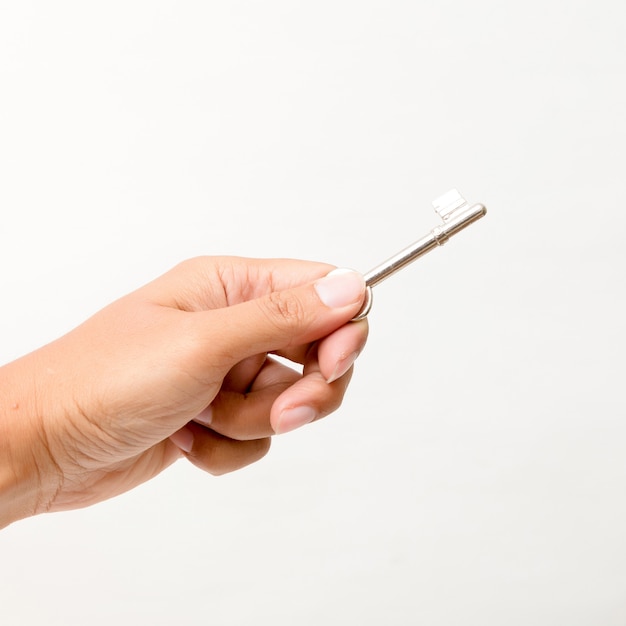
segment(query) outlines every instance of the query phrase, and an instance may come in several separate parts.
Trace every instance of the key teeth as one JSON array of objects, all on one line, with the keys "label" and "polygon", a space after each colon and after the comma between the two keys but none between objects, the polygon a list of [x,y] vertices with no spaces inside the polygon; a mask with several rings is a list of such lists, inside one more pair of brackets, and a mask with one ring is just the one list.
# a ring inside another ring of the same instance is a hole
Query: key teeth
[{"label": "key teeth", "polygon": [[467,207],[468,203],[459,192],[457,189],[452,189],[436,199],[432,203],[434,209],[444,222],[448,220],[454,212]]}]

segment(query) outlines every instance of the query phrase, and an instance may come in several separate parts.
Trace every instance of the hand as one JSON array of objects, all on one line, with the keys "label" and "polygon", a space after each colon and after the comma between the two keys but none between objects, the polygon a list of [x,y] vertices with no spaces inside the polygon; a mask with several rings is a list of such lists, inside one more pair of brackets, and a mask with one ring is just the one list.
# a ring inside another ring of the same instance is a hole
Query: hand
[{"label": "hand", "polygon": [[[354,272],[338,271],[326,276],[333,268],[325,264],[288,260],[255,260],[227,257],[190,259],[142,288],[113,303],[64,337],[0,369],[0,527],[14,520],[40,512],[81,507],[115,496],[153,477],[183,455],[199,467],[216,475],[235,470],[263,457],[269,449],[270,437],[324,417],[340,405],[351,375],[353,361],[366,343],[367,322],[348,323],[358,312],[364,297],[364,279]],[[272,358],[273,353],[302,366],[302,373]]]}]

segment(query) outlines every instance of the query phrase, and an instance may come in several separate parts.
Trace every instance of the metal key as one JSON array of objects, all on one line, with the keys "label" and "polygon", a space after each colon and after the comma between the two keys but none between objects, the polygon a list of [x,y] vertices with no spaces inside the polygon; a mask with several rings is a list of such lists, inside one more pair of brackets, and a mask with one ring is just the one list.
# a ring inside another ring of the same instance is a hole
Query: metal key
[{"label": "metal key", "polygon": [[452,189],[432,202],[434,208],[444,223],[437,226],[428,234],[395,255],[391,257],[365,274],[366,290],[366,295],[363,307],[353,321],[357,321],[366,317],[371,309],[373,300],[372,288],[404,267],[433,249],[446,243],[449,238],[479,219],[486,214],[486,207],[481,204],[475,204],[470,206],[456,189]]}]

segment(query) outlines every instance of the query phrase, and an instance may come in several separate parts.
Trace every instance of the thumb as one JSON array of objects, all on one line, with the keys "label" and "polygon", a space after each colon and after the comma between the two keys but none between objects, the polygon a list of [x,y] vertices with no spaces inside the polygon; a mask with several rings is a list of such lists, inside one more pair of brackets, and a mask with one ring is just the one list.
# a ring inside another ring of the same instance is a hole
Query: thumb
[{"label": "thumb", "polygon": [[355,271],[337,268],[324,277],[310,284],[271,293],[261,297],[228,307],[207,312],[210,316],[211,352],[218,351],[234,364],[251,355],[284,349],[312,342],[327,335],[352,319],[359,311],[362,305],[366,288],[363,276]]}]

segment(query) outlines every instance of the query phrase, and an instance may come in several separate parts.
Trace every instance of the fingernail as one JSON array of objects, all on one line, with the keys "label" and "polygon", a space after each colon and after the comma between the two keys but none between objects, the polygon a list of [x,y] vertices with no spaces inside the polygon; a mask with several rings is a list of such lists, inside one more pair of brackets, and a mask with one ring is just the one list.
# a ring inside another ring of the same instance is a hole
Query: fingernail
[{"label": "fingernail", "polygon": [[311,422],[314,421],[317,416],[317,412],[309,406],[301,406],[283,410],[279,417],[277,425],[275,429],[276,434],[282,434],[294,430]]},{"label": "fingernail", "polygon": [[208,427],[211,425],[213,414],[212,406],[209,405],[199,414],[194,418],[194,421],[204,426]]},{"label": "fingernail", "polygon": [[338,379],[342,376],[348,371],[355,361],[358,356],[359,352],[354,352],[348,356],[338,361],[334,370],[330,377],[327,379],[327,383],[331,383]]},{"label": "fingernail", "polygon": [[186,453],[190,452],[193,446],[193,433],[186,427],[184,427],[172,434],[169,438],[176,446]]},{"label": "fingernail", "polygon": [[315,283],[315,288],[320,299],[326,306],[334,308],[344,307],[362,300],[365,289],[365,283],[362,275],[350,269],[339,268],[332,271],[325,277]]}]

